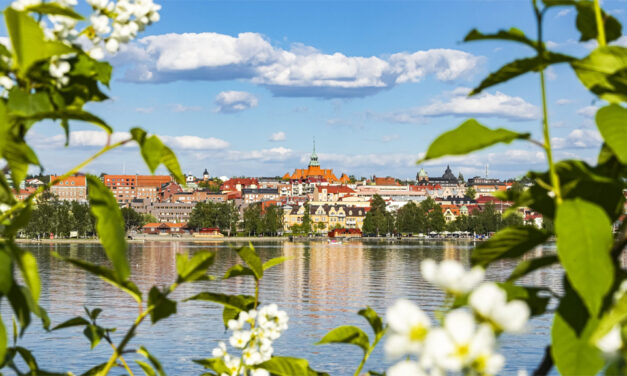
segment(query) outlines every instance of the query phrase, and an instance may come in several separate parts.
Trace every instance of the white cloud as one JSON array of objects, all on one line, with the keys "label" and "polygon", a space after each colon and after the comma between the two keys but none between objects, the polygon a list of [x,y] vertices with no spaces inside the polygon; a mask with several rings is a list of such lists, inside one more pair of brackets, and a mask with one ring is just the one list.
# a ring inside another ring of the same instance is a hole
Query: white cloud
[{"label": "white cloud", "polygon": [[567,8],[559,11],[556,15],[556,17],[562,17],[567,15],[571,13],[572,13],[573,9],[571,8]]},{"label": "white cloud", "polygon": [[549,40],[545,42],[547,48],[552,49],[559,47],[559,44],[555,42]]},{"label": "white cloud", "polygon": [[627,35],[622,35],[620,38],[615,41],[614,41],[610,44],[621,46],[627,48]]},{"label": "white cloud", "polygon": [[286,135],[284,132],[280,131],[279,132],[273,133],[270,138],[270,141],[277,142],[286,140]]},{"label": "white cloud", "polygon": [[161,139],[168,145],[174,148],[187,150],[224,149],[228,147],[229,143],[221,139],[215,138],[214,137],[204,138],[196,136],[160,136]]},{"label": "white cloud", "polygon": [[[130,133],[126,132],[114,132],[111,136],[110,141],[106,131],[79,130],[81,131],[71,131],[70,136],[69,146],[80,147],[101,147],[107,144],[107,142],[113,143],[131,138]],[[223,149],[228,147],[229,143],[220,139],[211,137],[205,138],[194,136],[187,136],[159,136],[164,143],[172,148],[184,150],[203,150],[207,149],[214,150]],[[36,146],[48,148],[53,147],[60,147],[64,145],[65,141],[65,136],[61,134],[49,137],[43,137],[38,135],[33,141]],[[128,146],[133,146],[135,143],[129,143]]]},{"label": "white cloud", "polygon": [[276,148],[248,151],[230,151],[226,153],[226,159],[232,161],[247,161],[252,160],[260,162],[274,162],[285,161],[295,157],[295,153],[292,149],[281,147],[276,147]]},{"label": "white cloud", "polygon": [[179,80],[208,80],[249,79],[254,83],[265,86],[278,96],[327,97],[325,98],[369,95],[404,82],[418,82],[431,75],[442,82],[471,76],[484,59],[466,52],[452,49],[433,49],[424,51],[395,53],[385,57],[369,56],[347,56],[339,52],[328,54],[309,46],[294,43],[289,50],[275,47],[259,33],[240,33],[236,37],[215,33],[194,33],[176,34],[172,33],[145,37],[123,49],[114,59],[115,64],[127,66],[125,79],[136,82],[169,82]]},{"label": "white cloud", "polygon": [[225,113],[231,113],[240,112],[258,106],[258,99],[251,93],[239,91],[225,91],[220,93],[216,96],[215,103],[217,105],[216,112]]},{"label": "white cloud", "polygon": [[572,131],[565,138],[557,137],[552,138],[552,143],[555,149],[571,149],[575,148],[579,149],[598,148],[602,142],[602,138],[599,132],[595,129],[576,129]]},{"label": "white cloud", "polygon": [[385,143],[387,143],[398,139],[401,137],[397,134],[392,134],[390,135],[385,135],[381,137],[381,141]]},{"label": "white cloud", "polygon": [[595,115],[599,108],[598,106],[590,105],[577,110],[576,114],[589,118],[594,118]]},{"label": "white cloud", "polygon": [[575,101],[571,99],[567,99],[563,98],[556,101],[556,104],[560,105],[564,105],[573,103]]},{"label": "white cloud", "polygon": [[202,110],[202,106],[187,106],[180,104],[172,104],[170,106],[173,112],[183,112],[198,111]]},{"label": "white cloud", "polygon": [[415,107],[408,110],[385,114],[374,114],[374,116],[389,121],[401,123],[419,123],[424,122],[426,117],[453,116],[460,117],[468,117],[472,116],[481,117],[491,117],[504,118],[512,120],[530,120],[539,118],[540,114],[539,108],[527,102],[520,97],[513,97],[497,91],[496,93],[492,94],[486,92],[470,97],[465,96],[469,89],[459,88],[446,94],[444,100],[434,100],[430,105]]},{"label": "white cloud", "polygon": [[146,114],[154,112],[155,108],[153,107],[137,107],[139,108],[135,108],[135,111],[139,113],[143,113]]}]

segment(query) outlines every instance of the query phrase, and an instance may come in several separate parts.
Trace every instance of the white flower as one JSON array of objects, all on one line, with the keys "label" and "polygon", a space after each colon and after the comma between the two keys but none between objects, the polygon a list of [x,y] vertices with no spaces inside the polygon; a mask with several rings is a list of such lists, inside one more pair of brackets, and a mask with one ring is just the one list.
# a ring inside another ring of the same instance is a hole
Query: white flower
[{"label": "white flower", "polygon": [[12,8],[17,11],[22,11],[29,7],[33,6],[38,5],[43,1],[40,0],[17,0],[11,3],[11,8]]},{"label": "white flower", "polygon": [[479,316],[489,321],[494,325],[496,330],[501,330],[512,333],[517,333],[523,330],[530,316],[530,310],[525,302],[518,300],[507,302],[506,292],[494,283],[490,282],[486,282],[479,286],[469,297],[469,303]]},{"label": "white flower", "polygon": [[107,42],[105,43],[105,47],[109,53],[113,54],[117,52],[119,48],[119,43],[117,39],[113,38],[109,38]]},{"label": "white flower", "polygon": [[94,59],[99,60],[103,58],[104,58],[104,52],[102,48],[98,46],[96,46],[94,47],[88,51],[88,54]]},{"label": "white flower", "polygon": [[252,369],[250,375],[253,376],[270,376],[269,372],[268,371],[264,369],[259,368],[257,369]]},{"label": "white flower", "polygon": [[438,265],[433,259],[426,259],[421,264],[421,272],[424,279],[450,294],[457,295],[464,294],[470,291],[483,280],[485,273],[484,269],[478,266],[473,268],[469,271],[465,271],[461,263],[453,260],[444,260]]},{"label": "white flower", "polygon": [[472,367],[481,373],[496,374],[503,367],[504,359],[499,354],[493,354],[495,339],[491,326],[482,324],[477,327],[472,315],[464,310],[458,309],[450,312],[445,318],[444,327],[434,329],[428,334],[425,344],[425,353],[421,359],[426,364],[432,364],[440,368],[451,371],[458,372],[465,367]]},{"label": "white flower", "polygon": [[0,76],[0,86],[4,87],[5,89],[10,90],[15,84],[13,80],[7,76]]},{"label": "white flower", "polygon": [[86,0],[88,4],[90,4],[93,8],[100,9],[105,9],[107,6],[108,0]]},{"label": "white flower", "polygon": [[258,322],[260,327],[269,332],[270,338],[275,339],[279,337],[281,332],[287,329],[288,315],[283,311],[279,311],[276,304],[271,304],[260,309],[259,313]]},{"label": "white flower", "polygon": [[69,62],[61,60],[56,59],[52,59],[49,66],[49,72],[52,77],[58,78],[62,78],[66,73],[70,71],[71,67],[69,63]]},{"label": "white flower", "polygon": [[10,205],[0,203],[0,212],[4,212],[12,208],[10,207],[12,206],[8,206]]},{"label": "white flower", "polygon": [[399,299],[387,310],[386,319],[389,324],[391,333],[385,344],[385,351],[387,356],[391,358],[397,358],[407,354],[417,354],[421,351],[423,342],[428,334],[431,324],[429,317],[417,306],[413,303],[404,299]]},{"label": "white flower", "polygon": [[230,343],[233,347],[242,349],[246,346],[249,341],[251,337],[251,332],[249,331],[235,331],[229,340]]},{"label": "white flower", "polygon": [[214,357],[218,357],[219,358],[223,357],[228,354],[227,353],[226,345],[225,343],[221,341],[218,346],[218,347],[213,349],[212,354]]},{"label": "white flower", "polygon": [[243,360],[245,365],[254,365],[262,363],[263,361],[262,355],[260,353],[257,349],[251,348],[250,347],[243,350],[242,355]]},{"label": "white flower", "polygon": [[227,368],[229,369],[230,375],[237,375],[241,367],[240,368],[241,363],[239,358],[228,356],[230,357],[225,357],[224,361]]},{"label": "white flower", "polygon": [[99,14],[95,13],[90,18],[93,27],[96,34],[107,34],[111,31],[111,27],[109,25],[109,17],[103,14]]},{"label": "white flower", "polygon": [[386,371],[386,375],[391,376],[425,376],[427,375],[417,362],[406,360],[397,363]]},{"label": "white flower", "polygon": [[621,329],[619,325],[615,325],[607,334],[596,342],[596,346],[604,352],[607,353],[612,353],[617,351],[624,346],[621,337]]}]

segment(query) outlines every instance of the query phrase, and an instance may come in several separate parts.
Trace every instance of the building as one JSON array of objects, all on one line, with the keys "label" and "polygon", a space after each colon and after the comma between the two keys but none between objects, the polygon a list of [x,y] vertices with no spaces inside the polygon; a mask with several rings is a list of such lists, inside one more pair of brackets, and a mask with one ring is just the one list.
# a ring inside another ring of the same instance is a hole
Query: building
[{"label": "building", "polygon": [[447,167],[442,177],[429,177],[427,173],[422,168],[417,175],[417,180],[419,185],[431,184],[435,185],[439,185],[443,187],[454,187],[463,184],[459,180],[452,172],[448,164]]},{"label": "building", "polygon": [[166,175],[138,175],[137,177],[136,198],[144,199],[144,198],[148,199],[152,201],[159,201],[160,199],[161,188],[166,184],[173,182],[173,177]]},{"label": "building", "polygon": [[315,141],[314,143],[313,152],[311,155],[309,164],[307,169],[296,169],[291,175],[287,173],[283,176],[283,180],[301,180],[316,179],[325,181],[331,184],[339,184],[340,180],[335,176],[332,169],[321,169],[318,161],[318,157],[315,150]]},{"label": "building", "polygon": [[155,202],[145,199],[135,199],[130,202],[131,208],[141,214],[149,214],[155,217],[159,222],[178,223],[186,223],[188,222],[195,204],[191,203],[167,202]]},{"label": "building", "polygon": [[142,231],[144,234],[159,235],[167,235],[182,234],[189,233],[189,229],[185,223],[169,223],[148,223],[142,227]]},{"label": "building", "polygon": [[362,234],[361,230],[357,229],[352,229],[336,228],[328,232],[328,237],[331,238],[341,237],[348,238],[358,238],[362,236]]},{"label": "building", "polygon": [[253,178],[232,178],[224,181],[220,188],[221,191],[225,191],[229,192],[234,191],[241,191],[245,188],[250,188],[254,189],[259,187],[259,183],[257,179]]},{"label": "building", "polygon": [[337,202],[342,198],[346,196],[354,194],[355,192],[354,190],[348,187],[344,186],[324,186],[316,186],[313,193],[313,201],[320,202]]},{"label": "building", "polygon": [[[359,229],[361,230],[368,208],[358,207],[351,207],[344,205],[335,205],[326,204],[322,205],[308,205],[313,232],[327,232],[334,228]],[[302,224],[306,206],[295,206],[284,212],[284,227],[285,231],[289,231],[292,226]]]},{"label": "building", "polygon": [[137,198],[136,192],[137,184],[137,175],[103,175],[103,181],[104,185],[108,187],[112,192],[117,202],[126,204],[131,202],[133,199]]},{"label": "building", "polygon": [[266,188],[248,189],[244,188],[246,189],[242,189],[242,198],[245,204],[270,200],[279,200],[279,192],[277,188]]},{"label": "building", "polygon": [[[60,201],[72,201],[87,202],[87,185],[85,176],[71,176],[57,183],[50,188],[50,192],[57,196]],[[59,178],[56,176],[50,175],[50,181]]]}]

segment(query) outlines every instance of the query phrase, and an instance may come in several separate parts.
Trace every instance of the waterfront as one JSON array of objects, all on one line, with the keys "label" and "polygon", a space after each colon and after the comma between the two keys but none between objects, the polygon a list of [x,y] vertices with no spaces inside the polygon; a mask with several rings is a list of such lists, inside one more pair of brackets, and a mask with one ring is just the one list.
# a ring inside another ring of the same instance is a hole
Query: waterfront
[{"label": "waterfront", "polygon": [[[355,313],[367,304],[383,315],[386,307],[399,297],[409,298],[431,313],[441,304],[442,295],[419,276],[419,264],[424,258],[455,259],[467,264],[473,242],[418,242],[389,243],[384,241],[352,241],[338,246],[324,243],[258,242],[255,246],[263,260],[282,255],[294,258],[284,264],[268,271],[262,283],[261,301],[276,303],[290,315],[289,329],[276,343],[274,354],[307,358],[315,369],[338,375],[351,375],[361,356],[361,350],[355,346],[339,345],[313,346],[327,331],[339,325],[357,325],[367,330],[367,323]],[[103,252],[97,244],[30,244],[26,246],[37,255],[42,281],[42,304],[48,311],[54,325],[74,316],[84,314],[82,306],[105,308],[98,322],[105,327],[117,327],[124,332],[136,314],[136,304],[132,299],[105,283],[52,257],[50,251],[99,263],[106,262]],[[178,314],[151,327],[149,323],[141,327],[133,344],[143,344],[160,359],[168,375],[199,375],[203,370],[191,360],[209,356],[219,340],[227,340],[222,323],[220,306],[205,302],[179,303]],[[230,243],[147,242],[143,244],[131,244],[129,254],[134,280],[143,292],[154,284],[163,285],[171,283],[176,278],[175,255],[205,249],[217,251],[216,263],[211,269],[212,275],[222,275],[226,269],[239,261]],[[72,328],[45,334],[35,322],[24,337],[23,345],[33,349],[40,365],[51,371],[71,371],[78,374],[106,359],[111,350],[105,342],[91,352],[81,329]],[[540,360],[549,339],[551,321],[548,315],[532,320],[526,334],[506,337],[501,350],[508,360],[504,374],[515,374],[520,367],[532,371]],[[173,296],[178,300],[205,291],[232,293],[252,293],[252,284],[241,278],[224,281],[214,281],[182,286]],[[561,287],[561,272],[556,268],[549,268],[522,279],[523,284],[548,286],[559,292]],[[508,262],[500,262],[488,271],[488,279],[504,280],[514,265]],[[382,371],[383,360],[382,345],[371,357],[365,368]],[[550,248],[534,250],[535,255],[555,251]],[[7,320],[6,306],[2,315]]]}]

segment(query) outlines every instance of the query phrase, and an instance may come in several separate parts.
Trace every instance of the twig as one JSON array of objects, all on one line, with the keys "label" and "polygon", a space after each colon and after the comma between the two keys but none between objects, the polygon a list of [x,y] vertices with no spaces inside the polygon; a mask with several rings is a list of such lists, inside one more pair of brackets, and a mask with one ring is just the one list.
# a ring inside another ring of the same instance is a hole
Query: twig
[{"label": "twig", "polygon": [[546,345],[544,357],[542,361],[538,367],[533,373],[533,376],[544,376],[548,375],[553,366],[554,365],[553,360],[551,353],[551,345],[547,346]]}]

